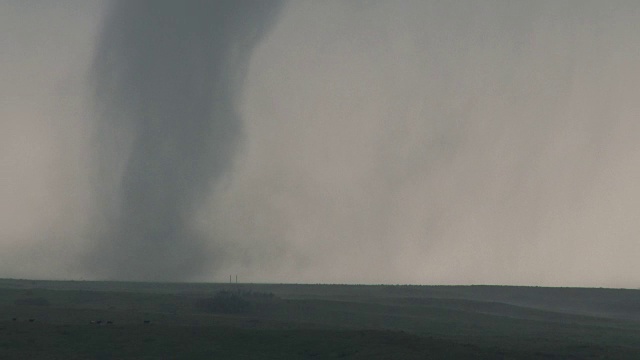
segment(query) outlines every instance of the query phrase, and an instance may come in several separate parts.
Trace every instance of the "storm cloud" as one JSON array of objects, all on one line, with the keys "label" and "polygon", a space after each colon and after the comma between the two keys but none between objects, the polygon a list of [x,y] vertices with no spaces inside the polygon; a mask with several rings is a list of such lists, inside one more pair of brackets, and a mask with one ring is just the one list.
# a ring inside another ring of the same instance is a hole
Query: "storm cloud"
[{"label": "storm cloud", "polygon": [[180,1],[164,0],[134,1],[122,0],[114,3],[105,23],[96,51],[93,72],[101,118],[97,133],[97,162],[99,170],[95,180],[104,192],[99,199],[105,213],[104,234],[92,251],[91,263],[96,265],[97,274],[115,278],[180,279],[200,270],[203,261],[216,262],[216,256],[203,256],[202,248],[204,240],[190,225],[190,220],[203,198],[229,167],[241,137],[242,125],[235,107],[252,49],[268,29],[279,7],[278,1]]},{"label": "storm cloud", "polygon": [[257,1],[16,1],[0,2],[1,55],[0,190],[0,275],[22,277],[226,281],[229,274],[238,274],[241,281],[359,283],[486,284],[634,287],[639,283],[640,125],[640,71],[640,3],[631,0],[597,1],[586,0],[336,1],[299,0],[284,3]]},{"label": "storm cloud", "polygon": [[639,25],[632,19],[640,14],[640,5],[630,1],[483,1],[295,2],[286,7],[271,36],[254,52],[242,110],[247,122],[247,148],[235,169],[228,190],[217,194],[214,204],[218,221],[209,229],[227,233],[242,250],[233,268],[240,272],[257,267],[268,271],[246,271],[265,282],[270,278],[315,282],[548,284],[555,285],[633,284],[639,248],[633,219],[638,213],[638,166],[640,159],[637,142],[639,108],[633,94],[639,89],[640,79],[634,65],[640,58]]}]

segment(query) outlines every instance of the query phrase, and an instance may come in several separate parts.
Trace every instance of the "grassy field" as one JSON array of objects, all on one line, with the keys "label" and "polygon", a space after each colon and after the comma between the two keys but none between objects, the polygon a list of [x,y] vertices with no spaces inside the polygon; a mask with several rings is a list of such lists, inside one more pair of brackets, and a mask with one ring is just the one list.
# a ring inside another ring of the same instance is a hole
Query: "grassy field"
[{"label": "grassy field", "polygon": [[348,359],[466,359],[489,358],[512,359],[636,359],[640,358],[640,290],[630,290],[485,286],[394,286],[150,283],[6,280],[0,280],[0,359]]}]

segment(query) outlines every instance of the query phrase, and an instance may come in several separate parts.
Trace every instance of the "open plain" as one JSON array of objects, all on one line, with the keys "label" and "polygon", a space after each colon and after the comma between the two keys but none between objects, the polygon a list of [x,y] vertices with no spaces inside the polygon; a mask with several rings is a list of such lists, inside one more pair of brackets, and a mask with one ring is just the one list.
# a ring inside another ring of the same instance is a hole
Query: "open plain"
[{"label": "open plain", "polygon": [[340,285],[160,283],[6,280],[0,280],[0,358],[5,359],[319,359],[472,359],[477,358],[532,359],[640,358],[640,294],[639,290],[488,286]]}]

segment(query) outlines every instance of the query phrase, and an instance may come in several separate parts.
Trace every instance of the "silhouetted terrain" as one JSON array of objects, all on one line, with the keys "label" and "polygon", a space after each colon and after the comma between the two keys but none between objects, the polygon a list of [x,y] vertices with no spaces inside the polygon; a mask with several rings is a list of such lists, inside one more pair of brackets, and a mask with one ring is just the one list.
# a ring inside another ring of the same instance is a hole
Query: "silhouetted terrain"
[{"label": "silhouetted terrain", "polygon": [[487,286],[402,286],[151,283],[0,280],[0,358],[5,359],[109,359],[204,358],[281,359],[285,358],[344,359],[504,358],[513,359],[560,358],[640,358],[640,291],[632,290]]}]

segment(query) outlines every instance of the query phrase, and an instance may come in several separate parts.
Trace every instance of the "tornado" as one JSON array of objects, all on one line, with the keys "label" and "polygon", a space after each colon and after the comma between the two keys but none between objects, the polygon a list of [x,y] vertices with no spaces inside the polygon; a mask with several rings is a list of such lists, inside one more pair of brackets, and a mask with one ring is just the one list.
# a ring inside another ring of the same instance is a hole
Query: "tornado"
[{"label": "tornado", "polygon": [[206,250],[222,240],[211,234],[201,234],[193,229],[192,220],[204,200],[231,166],[235,154],[241,146],[242,122],[236,108],[251,54],[272,25],[282,5],[280,1],[266,0],[116,0],[111,3],[99,37],[91,70],[91,79],[95,93],[96,132],[94,150],[97,220],[92,234],[96,241],[88,256],[89,267],[96,278],[127,280],[187,280],[198,274],[204,265],[221,259],[224,253],[212,254]]}]

